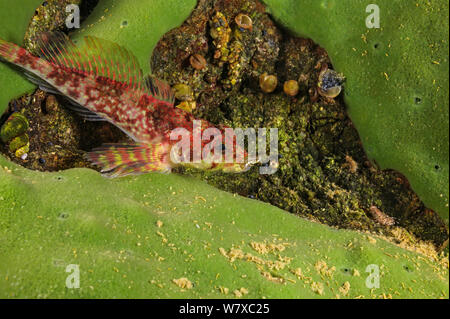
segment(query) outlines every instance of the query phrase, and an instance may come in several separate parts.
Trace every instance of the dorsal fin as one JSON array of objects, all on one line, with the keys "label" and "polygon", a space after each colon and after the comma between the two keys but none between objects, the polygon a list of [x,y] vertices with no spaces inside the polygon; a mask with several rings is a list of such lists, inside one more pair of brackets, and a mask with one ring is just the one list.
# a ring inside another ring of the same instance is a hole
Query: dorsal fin
[{"label": "dorsal fin", "polygon": [[111,41],[101,39],[91,36],[84,37],[84,43],[79,46],[75,46],[68,36],[61,32],[44,32],[39,34],[37,41],[38,48],[41,57],[52,63],[72,70],[90,74],[94,76],[103,76],[123,83],[129,87],[135,89],[144,89],[144,82],[141,69],[135,56],[123,47]]},{"label": "dorsal fin", "polygon": [[128,88],[142,90],[156,98],[173,104],[174,100],[174,94],[170,86],[165,82],[150,76],[143,77],[139,64],[135,56],[125,48],[113,42],[101,39],[91,36],[84,37],[84,43],[77,47],[67,35],[61,32],[43,32],[39,34],[36,42],[40,56],[50,62],[71,70],[77,72],[81,72],[96,76],[102,76],[124,83]]},{"label": "dorsal fin", "polygon": [[169,84],[166,82],[162,80],[157,79],[151,76],[146,76],[145,79],[145,86],[149,94],[150,94],[160,100],[162,100],[170,103],[173,104],[175,99],[174,93]]}]

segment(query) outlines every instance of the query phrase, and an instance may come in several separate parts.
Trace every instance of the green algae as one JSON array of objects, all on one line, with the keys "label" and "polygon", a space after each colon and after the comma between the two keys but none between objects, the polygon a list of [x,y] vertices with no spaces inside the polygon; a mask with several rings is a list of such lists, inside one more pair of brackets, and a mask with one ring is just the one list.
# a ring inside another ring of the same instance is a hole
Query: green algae
[{"label": "green algae", "polygon": [[[220,191],[200,181],[183,176],[154,174],[116,180],[105,179],[92,170],[75,169],[57,173],[42,173],[27,170],[0,158],[0,297],[6,298],[237,298],[233,291],[245,288],[249,293],[242,298],[335,298],[338,294],[342,298],[448,298],[448,262],[434,255],[434,259],[399,248],[381,239],[352,231],[338,230],[302,219],[267,204]],[[78,265],[80,270],[80,289],[66,289],[66,267],[70,264]],[[365,271],[369,263],[380,266],[380,288],[371,290],[365,283],[368,275]],[[193,283],[193,289],[180,289],[172,280],[185,277]],[[339,290],[347,282],[351,285],[347,296]],[[321,293],[313,288],[323,286]],[[324,262],[329,272],[322,271]]]},{"label": "green algae", "polygon": [[381,11],[381,29],[368,29],[365,24],[367,3],[361,1],[307,0],[301,1],[265,0],[269,12],[282,24],[299,35],[311,38],[327,50],[335,67],[347,77],[345,96],[350,116],[360,135],[368,156],[384,169],[395,169],[404,174],[426,205],[435,210],[448,222],[449,172],[449,126],[448,85],[449,81],[448,40],[449,29],[448,20],[449,5],[447,1],[377,1]]}]

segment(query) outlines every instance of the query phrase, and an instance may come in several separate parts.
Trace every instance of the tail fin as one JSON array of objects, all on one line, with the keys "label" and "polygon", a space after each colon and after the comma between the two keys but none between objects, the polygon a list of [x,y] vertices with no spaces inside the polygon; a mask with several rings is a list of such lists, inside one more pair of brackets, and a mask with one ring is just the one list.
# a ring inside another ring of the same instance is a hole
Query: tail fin
[{"label": "tail fin", "polygon": [[94,149],[86,155],[87,159],[96,165],[100,167],[104,176],[113,178],[116,177],[121,177],[129,175],[136,175],[154,171],[165,172],[170,172],[171,168],[169,157],[168,146],[161,143],[153,144],[104,144],[102,147]]},{"label": "tail fin", "polygon": [[12,43],[6,41],[0,38],[0,57],[9,62],[13,62],[17,56],[17,52],[20,48],[20,47]]}]

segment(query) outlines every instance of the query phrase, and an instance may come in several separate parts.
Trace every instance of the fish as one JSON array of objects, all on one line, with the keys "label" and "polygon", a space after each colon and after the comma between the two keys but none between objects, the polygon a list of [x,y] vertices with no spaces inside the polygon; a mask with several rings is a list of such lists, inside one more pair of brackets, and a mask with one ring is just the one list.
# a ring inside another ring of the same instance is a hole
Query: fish
[{"label": "fish", "polygon": [[[167,83],[150,75],[144,76],[136,58],[129,50],[113,42],[92,36],[84,36],[82,44],[75,45],[67,35],[61,32],[43,32],[35,39],[38,55],[34,55],[25,49],[13,43],[0,39],[0,59],[14,65],[23,71],[26,77],[45,91],[62,96],[67,101],[66,106],[76,112],[84,119],[90,121],[107,121],[116,126],[128,135],[133,142],[105,144],[88,152],[86,158],[101,169],[105,177],[119,177],[154,172],[170,173],[177,165],[202,169],[235,173],[247,171],[256,161],[248,161],[248,155],[244,147],[238,144],[235,139],[224,143],[227,127],[223,125],[214,125],[204,120],[195,118],[192,113],[174,106],[174,93]],[[201,139],[201,150],[208,146],[215,151],[221,147],[221,154],[214,153],[214,157],[209,154],[196,161],[191,161],[196,155],[194,136],[202,136],[209,129],[215,129],[216,134],[205,140]],[[174,139],[172,133],[175,129],[181,129],[190,134],[190,140],[188,152],[181,152],[177,146],[182,138]],[[235,160],[225,160],[230,152]]]}]

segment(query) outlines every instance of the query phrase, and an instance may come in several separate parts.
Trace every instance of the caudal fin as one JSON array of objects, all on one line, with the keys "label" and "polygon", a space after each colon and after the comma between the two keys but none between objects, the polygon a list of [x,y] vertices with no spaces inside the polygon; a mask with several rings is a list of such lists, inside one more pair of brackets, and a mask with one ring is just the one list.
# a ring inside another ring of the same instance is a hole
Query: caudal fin
[{"label": "caudal fin", "polygon": [[166,144],[159,143],[153,144],[105,144],[98,148],[94,149],[86,155],[87,159],[96,165],[100,167],[104,176],[113,178],[116,177],[121,177],[129,175],[136,175],[151,172],[170,172],[171,168],[169,157],[168,148]]}]

